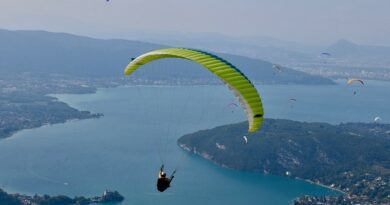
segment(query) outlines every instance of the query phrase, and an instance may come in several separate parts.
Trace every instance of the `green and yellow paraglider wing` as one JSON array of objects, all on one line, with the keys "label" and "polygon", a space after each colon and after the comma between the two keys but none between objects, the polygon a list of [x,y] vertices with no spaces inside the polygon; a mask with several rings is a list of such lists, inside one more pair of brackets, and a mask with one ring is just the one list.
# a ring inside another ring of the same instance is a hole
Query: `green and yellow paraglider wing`
[{"label": "green and yellow paraglider wing", "polygon": [[261,99],[256,89],[249,79],[238,69],[233,65],[225,60],[215,55],[203,51],[184,48],[166,48],[152,51],[144,54],[132,60],[126,68],[125,73],[126,75],[130,75],[140,67],[143,65],[155,60],[163,58],[180,58],[190,60],[199,63],[211,72],[218,76],[234,93],[238,97],[240,102],[246,113],[249,124],[249,132],[254,132],[259,130],[264,119],[263,116],[264,114]]}]

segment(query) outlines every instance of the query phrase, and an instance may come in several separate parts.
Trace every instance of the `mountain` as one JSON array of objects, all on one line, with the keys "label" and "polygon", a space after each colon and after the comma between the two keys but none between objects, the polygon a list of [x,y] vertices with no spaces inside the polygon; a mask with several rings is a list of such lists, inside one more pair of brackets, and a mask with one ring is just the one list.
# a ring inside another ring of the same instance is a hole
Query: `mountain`
[{"label": "mountain", "polygon": [[322,48],[318,46],[309,46],[294,42],[280,40],[270,37],[255,36],[241,37],[233,37],[215,33],[168,33],[160,33],[156,34],[150,33],[131,33],[128,35],[132,39],[149,42],[184,47],[191,47],[200,49],[204,49],[216,52],[220,52],[246,56],[258,59],[263,59],[268,61],[275,62],[282,64],[294,62],[309,61],[313,61],[313,57],[312,54],[320,52]]},{"label": "mountain", "polygon": [[[82,76],[103,77],[118,77],[123,76],[123,69],[129,62],[131,58],[151,50],[162,48],[167,46],[137,41],[114,39],[97,39],[63,33],[56,33],[41,31],[16,31],[0,30],[0,71],[13,73],[32,72]],[[234,55],[222,54],[218,54],[230,61],[244,72],[255,82],[267,83],[300,84],[333,84],[331,80],[292,70],[288,68],[283,68],[283,72],[275,73],[275,69],[272,68],[272,63],[266,61]],[[193,69],[199,65],[186,61],[182,61],[163,60],[146,65],[149,68],[136,74],[139,78],[160,79],[170,79],[174,78],[187,79],[201,78],[210,79],[214,77],[203,69]]]},{"label": "mountain", "polygon": [[[262,59],[276,63],[293,67],[317,67],[324,67],[324,63],[328,63],[325,67],[354,68],[389,68],[389,47],[377,46],[361,45],[342,39],[330,45],[306,45],[302,43],[287,41],[265,36],[249,36],[235,37],[214,33],[171,33],[167,32],[163,33],[147,33],[129,33],[127,36],[133,39],[150,42],[185,47],[191,47],[213,51],[245,56],[258,59]],[[332,54],[331,58],[324,59],[321,55],[324,51]]]},{"label": "mountain", "polygon": [[[328,63],[325,67],[354,68],[389,68],[389,53],[390,47],[372,46],[356,44],[346,40],[342,39],[329,46],[323,45],[306,45],[302,43],[281,40],[270,37],[258,36],[235,37],[214,33],[166,33],[134,33],[127,35],[134,39],[156,43],[210,50],[210,51],[228,53],[236,55],[241,55],[258,59],[261,59],[293,67],[306,67],[313,68],[324,67],[324,63]],[[332,54],[331,58],[324,59],[321,55],[324,51]]]},{"label": "mountain", "polygon": [[[183,149],[200,156],[224,167],[248,171],[267,173],[305,179],[341,190],[347,193],[346,200],[354,200],[350,203],[344,204],[390,204],[388,185],[390,181],[390,125],[373,123],[347,123],[336,125],[324,123],[310,123],[287,120],[266,119],[260,132],[248,134],[247,130],[248,126],[247,122],[217,127],[209,130],[200,131],[180,137],[178,143]],[[242,136],[247,136],[248,142],[246,143]]]},{"label": "mountain", "polygon": [[104,40],[78,36],[64,33],[54,33],[42,31],[14,31],[0,30],[0,69],[16,73],[23,72],[38,72],[68,74],[86,76],[103,76],[107,75],[112,76],[117,76],[122,75],[124,68],[132,56],[138,55],[144,52],[161,47],[157,45],[133,41],[117,40]]},{"label": "mountain", "polygon": [[390,64],[390,47],[380,46],[361,45],[353,43],[349,41],[342,39],[328,47],[325,51],[331,54],[332,58],[339,59],[343,59],[343,61],[348,61],[356,63],[373,64],[373,65],[377,64],[385,66],[387,65],[387,68]]},{"label": "mountain", "polygon": [[[212,157],[213,160],[228,167],[243,170],[266,172],[270,172],[275,174],[284,175],[286,171],[290,171],[293,175],[301,177],[306,176],[314,176],[337,171],[347,171],[355,167],[362,166],[379,166],[390,171],[390,153],[386,151],[390,148],[390,125],[371,123],[372,124],[356,123],[349,123],[337,125],[333,125],[325,123],[310,123],[285,120],[266,119],[260,132],[248,134],[247,129],[247,123],[240,123],[231,125],[221,126],[213,129],[201,131],[181,137],[178,142],[200,153],[205,152]],[[216,143],[227,146],[225,150],[219,150]],[[248,139],[247,145],[242,138],[246,135]],[[321,170],[312,170],[321,167]]]}]

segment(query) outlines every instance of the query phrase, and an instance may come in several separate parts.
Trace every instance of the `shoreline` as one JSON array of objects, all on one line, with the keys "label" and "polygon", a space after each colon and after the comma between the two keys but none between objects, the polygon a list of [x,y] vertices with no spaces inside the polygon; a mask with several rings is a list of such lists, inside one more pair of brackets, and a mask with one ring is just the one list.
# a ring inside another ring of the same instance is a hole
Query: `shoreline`
[{"label": "shoreline", "polygon": [[[89,111],[86,112],[90,112],[90,116],[86,118],[73,118],[65,119],[64,122],[55,122],[51,123],[51,122],[41,124],[41,125],[34,127],[20,129],[13,132],[8,136],[0,138],[0,141],[14,139],[16,134],[17,134],[20,132],[37,129],[51,126],[59,124],[63,124],[67,123],[72,122],[83,120],[92,119],[96,119],[104,116],[104,114],[102,113],[92,113]],[[64,103],[64,104],[70,108],[77,110],[77,112],[84,112],[81,110],[78,109],[80,108],[73,107],[66,102],[65,102],[54,96],[55,94],[47,94],[47,96],[49,96],[56,99],[55,100],[55,101]],[[98,89],[100,89],[101,88],[97,88],[94,92],[86,93],[81,93],[84,94],[96,94]]]},{"label": "shoreline", "polygon": [[[212,155],[197,152],[195,148],[195,150],[193,150],[184,144],[179,144],[178,142],[178,146],[184,151],[188,153],[193,154],[196,156],[200,157],[205,160],[213,164],[222,168],[231,170],[238,171],[242,172],[244,170],[240,170],[229,167],[223,164],[221,164],[211,158],[208,157]],[[330,190],[338,192],[344,195],[348,195],[349,194],[345,192],[336,188],[325,185],[326,184],[317,183],[308,179],[304,179],[297,177],[287,177],[283,175],[277,175],[270,173],[259,172],[255,171],[246,171],[244,172],[249,172],[261,174],[266,175],[271,175],[281,177],[285,177],[289,179],[299,180],[300,181],[304,181],[310,184],[316,185]]]},{"label": "shoreline", "polygon": [[345,195],[347,195],[349,194],[341,190],[334,187],[329,186],[321,183],[318,183],[308,179],[295,178],[295,179],[300,180],[302,180],[308,182],[308,183],[317,185],[331,190],[339,192]]},{"label": "shoreline", "polygon": [[[97,117],[85,118],[69,119],[64,122],[58,123],[46,123],[40,126],[29,128],[22,129],[14,132],[9,136],[8,137],[0,138],[0,143],[4,140],[12,140],[17,138],[19,138],[14,135],[21,133],[19,132],[21,132],[33,130],[42,128],[49,127],[56,125],[63,124],[71,122],[75,122],[83,120],[88,120],[100,118],[101,116],[98,117],[96,118]],[[103,114],[102,116],[104,116]]]}]

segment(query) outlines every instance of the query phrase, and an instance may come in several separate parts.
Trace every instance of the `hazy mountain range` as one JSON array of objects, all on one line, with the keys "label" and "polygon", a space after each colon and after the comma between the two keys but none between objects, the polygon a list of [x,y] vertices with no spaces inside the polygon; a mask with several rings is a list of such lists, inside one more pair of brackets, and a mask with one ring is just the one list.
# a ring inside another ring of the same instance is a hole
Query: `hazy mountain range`
[{"label": "hazy mountain range", "polygon": [[340,65],[357,66],[365,66],[390,68],[390,47],[380,46],[361,45],[342,39],[330,45],[306,45],[301,43],[281,40],[270,37],[232,37],[214,33],[164,33],[160,34],[140,33],[129,34],[130,38],[150,42],[180,46],[186,46],[210,50],[218,52],[222,52],[262,59],[286,65],[323,63],[324,60],[320,53],[327,52],[331,54],[331,58],[330,62],[336,63]]},{"label": "hazy mountain range", "polygon": [[[56,33],[41,31],[16,31],[0,30],[0,71],[4,71],[16,73],[28,72],[49,73],[83,76],[104,77],[118,77],[123,76],[123,70],[132,58],[151,50],[166,47],[168,46],[137,41],[114,39],[105,40],[73,35],[64,33]],[[282,67],[281,72],[272,67],[273,63],[257,59],[228,54],[218,54],[240,68],[251,79],[255,82],[268,83],[299,84],[331,84],[331,80]],[[181,60],[175,60],[174,64],[172,60],[162,60],[145,65],[149,68],[137,74],[139,78],[161,79],[180,79],[213,78],[213,76],[204,69],[193,69],[199,65],[192,62]]]},{"label": "hazy mountain range", "polygon": [[[360,45],[344,40],[340,40],[329,46],[313,46],[266,37],[231,37],[213,33],[192,34],[178,33],[170,33],[154,34],[140,33],[129,35],[129,38],[137,40],[105,39],[98,39],[62,33],[56,33],[41,31],[18,31],[0,30],[0,71],[25,72],[39,72],[89,76],[121,76],[125,67],[131,58],[148,51],[169,46],[188,47],[200,49],[218,53],[244,71],[254,81],[265,83],[289,83],[304,84],[329,83],[329,81],[309,74],[333,78],[343,78],[356,77],[368,79],[377,79],[386,80],[390,79],[390,47]],[[185,61],[170,61],[164,60],[147,65],[151,68],[136,74],[140,77],[157,79],[182,78],[212,78],[210,74],[201,69],[192,69],[198,65]],[[274,62],[290,68],[283,68],[283,72],[277,72],[271,67]],[[322,56],[325,51],[331,56]],[[162,67],[170,71],[161,70]]]}]

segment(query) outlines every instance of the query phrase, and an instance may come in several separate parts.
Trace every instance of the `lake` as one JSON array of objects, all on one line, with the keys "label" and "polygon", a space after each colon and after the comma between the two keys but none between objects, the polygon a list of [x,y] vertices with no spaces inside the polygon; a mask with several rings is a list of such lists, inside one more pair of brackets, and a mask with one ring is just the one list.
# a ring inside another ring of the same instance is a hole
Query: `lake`
[{"label": "lake", "polygon": [[[184,134],[225,124],[245,121],[245,115],[241,108],[229,106],[231,102],[237,102],[233,94],[225,86],[184,86],[180,87],[160,86],[134,86],[99,89],[96,94],[74,95],[53,95],[77,109],[103,113],[104,117],[99,119],[79,120],[18,132],[13,137],[0,141],[0,186],[10,192],[49,194],[82,195],[90,196],[99,195],[106,189],[117,190],[127,198],[122,204],[135,204],[139,205],[154,204],[168,205],[177,204],[270,204],[277,205],[287,204],[296,197],[304,194],[325,195],[338,193],[300,180],[277,176],[235,171],[218,167],[212,163],[181,150],[176,144],[176,140]],[[336,124],[342,122],[372,122],[376,116],[380,116],[383,122],[390,123],[389,93],[390,83],[368,81],[365,86],[356,85],[347,86],[344,81],[339,81],[341,85],[325,86],[276,85],[257,85],[263,99],[266,118],[284,118],[302,121],[316,121]],[[168,174],[174,169],[178,170],[172,187],[163,193],[157,193],[155,186],[157,173],[161,163],[165,163]]]}]

